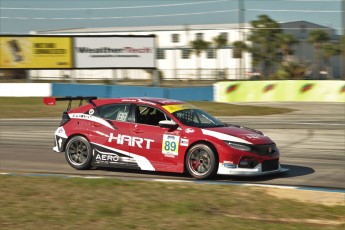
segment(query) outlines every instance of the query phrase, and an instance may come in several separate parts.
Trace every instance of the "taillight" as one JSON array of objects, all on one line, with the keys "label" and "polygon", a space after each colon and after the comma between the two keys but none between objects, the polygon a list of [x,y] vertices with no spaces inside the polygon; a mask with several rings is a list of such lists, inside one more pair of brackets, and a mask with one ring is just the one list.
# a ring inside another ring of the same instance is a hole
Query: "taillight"
[{"label": "taillight", "polygon": [[61,126],[62,126],[71,120],[67,112],[68,111],[64,111],[62,115],[62,119],[60,125]]}]

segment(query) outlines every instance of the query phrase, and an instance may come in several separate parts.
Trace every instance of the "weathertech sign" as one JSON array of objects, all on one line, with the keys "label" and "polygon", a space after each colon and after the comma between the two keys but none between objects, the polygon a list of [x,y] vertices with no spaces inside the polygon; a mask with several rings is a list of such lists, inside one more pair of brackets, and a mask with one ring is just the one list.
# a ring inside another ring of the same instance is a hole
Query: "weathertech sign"
[{"label": "weathertech sign", "polygon": [[155,52],[154,41],[155,37],[148,37],[76,37],[74,41],[75,68],[155,68]]}]

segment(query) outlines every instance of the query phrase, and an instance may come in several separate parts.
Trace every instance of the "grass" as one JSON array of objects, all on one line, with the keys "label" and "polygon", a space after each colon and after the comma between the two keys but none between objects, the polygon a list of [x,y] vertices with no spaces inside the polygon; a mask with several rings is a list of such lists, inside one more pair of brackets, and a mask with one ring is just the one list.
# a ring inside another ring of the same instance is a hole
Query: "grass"
[{"label": "grass", "polygon": [[[313,229],[322,227],[324,229],[344,229],[345,206],[327,206],[303,203],[285,199],[278,199],[267,194],[258,188],[253,188],[234,186],[176,183],[166,183],[142,181],[125,181],[117,179],[97,179],[6,176],[2,175],[0,179],[0,221],[2,229],[81,229],[143,229],[281,229]],[[315,223],[306,223],[306,219],[312,219]],[[335,221],[335,223],[327,224],[329,220]]]},{"label": "grass", "polygon": [[[0,118],[31,118],[54,117],[60,117],[63,111],[66,110],[68,102],[58,102],[56,106],[47,106],[43,104],[43,99],[35,97],[20,98],[12,97],[0,97],[0,103],[3,109],[0,114]],[[274,114],[285,113],[293,111],[293,110],[285,108],[276,108],[257,106],[242,105],[238,105],[223,103],[194,101],[189,103],[191,103],[215,116],[257,116]],[[74,107],[78,106],[79,102],[75,101],[73,104]]]}]

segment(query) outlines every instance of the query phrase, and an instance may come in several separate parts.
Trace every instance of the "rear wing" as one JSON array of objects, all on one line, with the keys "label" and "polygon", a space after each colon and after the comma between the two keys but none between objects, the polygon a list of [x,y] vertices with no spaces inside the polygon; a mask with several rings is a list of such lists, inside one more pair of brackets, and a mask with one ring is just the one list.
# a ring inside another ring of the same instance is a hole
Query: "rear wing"
[{"label": "rear wing", "polygon": [[66,97],[44,97],[43,100],[44,104],[49,106],[53,106],[56,105],[56,101],[69,101],[68,108],[67,106],[67,111],[69,111],[71,109],[72,101],[76,101],[79,100],[79,107],[82,106],[82,102],[85,100],[89,103],[93,105],[93,106],[97,106],[96,105],[92,100],[96,100],[98,98],[94,96],[86,96],[88,97],[80,96],[76,96],[74,97],[68,96]]}]

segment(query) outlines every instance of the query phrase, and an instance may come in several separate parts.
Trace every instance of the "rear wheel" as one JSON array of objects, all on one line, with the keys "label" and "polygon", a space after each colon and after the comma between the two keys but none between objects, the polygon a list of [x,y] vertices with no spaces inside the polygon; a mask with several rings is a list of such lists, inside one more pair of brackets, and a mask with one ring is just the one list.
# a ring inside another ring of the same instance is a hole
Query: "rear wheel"
[{"label": "rear wheel", "polygon": [[91,166],[92,154],[91,150],[91,146],[87,139],[81,136],[75,136],[69,140],[66,146],[65,155],[67,161],[69,165],[70,165],[74,168],[80,170],[89,169]]},{"label": "rear wheel", "polygon": [[218,162],[215,151],[207,145],[205,144],[198,144],[194,146],[187,152],[187,153],[185,165],[186,165],[187,170],[192,177],[199,179],[204,179],[209,178],[215,175],[217,171],[218,167]]}]

